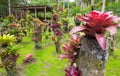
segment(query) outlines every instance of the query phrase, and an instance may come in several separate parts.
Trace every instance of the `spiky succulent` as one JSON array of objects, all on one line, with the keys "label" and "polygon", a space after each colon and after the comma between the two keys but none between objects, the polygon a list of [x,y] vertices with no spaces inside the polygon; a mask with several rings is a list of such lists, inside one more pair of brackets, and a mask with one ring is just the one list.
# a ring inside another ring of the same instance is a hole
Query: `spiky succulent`
[{"label": "spiky succulent", "polygon": [[12,43],[16,41],[16,37],[13,35],[7,34],[3,34],[3,36],[0,36],[0,42],[1,46],[3,44],[8,44]]},{"label": "spiky succulent", "polygon": [[84,32],[86,35],[93,36],[95,37],[103,50],[107,49],[106,48],[106,39],[104,34],[107,30],[111,35],[114,35],[117,31],[117,27],[120,27],[120,24],[118,23],[120,19],[119,17],[113,15],[112,12],[104,12],[104,13],[97,11],[94,11],[90,12],[91,13],[84,15],[86,16],[79,16],[76,18],[80,21],[84,22],[83,26],[78,26],[72,29],[69,34],[71,35],[72,34],[78,32]]}]

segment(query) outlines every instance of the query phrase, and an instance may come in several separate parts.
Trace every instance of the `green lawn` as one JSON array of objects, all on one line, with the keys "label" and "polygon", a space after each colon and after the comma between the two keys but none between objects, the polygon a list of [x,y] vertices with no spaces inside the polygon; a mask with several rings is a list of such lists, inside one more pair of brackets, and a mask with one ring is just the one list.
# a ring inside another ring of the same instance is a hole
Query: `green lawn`
[{"label": "green lawn", "polygon": [[30,37],[25,37],[27,38],[24,38],[22,45],[21,43],[22,47],[22,48],[19,52],[21,56],[20,57],[18,61],[18,65],[19,63],[21,66],[22,60],[25,56],[25,55],[30,53],[34,54],[35,60],[36,58],[35,62],[31,63],[33,64],[23,65],[25,66],[21,69],[24,69],[25,75],[26,76],[57,76],[55,75],[60,76],[64,76],[64,68],[66,61],[67,60],[58,60],[59,54],[56,53],[55,49],[54,44],[51,40],[51,38],[47,40],[44,39],[43,42],[43,48],[39,50],[34,49],[34,42],[30,41],[32,40],[28,38]]},{"label": "green lawn", "polygon": [[[38,50],[34,49],[34,42],[30,40],[32,39],[30,37],[26,37],[22,40],[24,41],[19,45],[21,45],[21,49],[19,50],[20,56],[17,63],[17,67],[21,75],[22,76],[64,76],[64,68],[67,61],[68,60],[58,60],[59,54],[56,53],[53,41],[52,42],[51,38],[47,39],[49,40],[43,39],[43,48]],[[106,72],[106,76],[120,76],[120,51],[118,50],[116,50],[113,55],[109,57],[109,60],[107,64]],[[22,64],[22,60],[23,60],[26,54],[30,54],[30,53],[34,54],[34,58],[36,59],[35,62],[34,62],[30,64],[24,65]],[[4,69],[0,69],[0,72],[3,74],[5,73]],[[62,41],[62,43],[65,42],[66,39]],[[1,75],[4,76],[5,76],[5,75]],[[67,36],[66,37],[67,39]]]}]

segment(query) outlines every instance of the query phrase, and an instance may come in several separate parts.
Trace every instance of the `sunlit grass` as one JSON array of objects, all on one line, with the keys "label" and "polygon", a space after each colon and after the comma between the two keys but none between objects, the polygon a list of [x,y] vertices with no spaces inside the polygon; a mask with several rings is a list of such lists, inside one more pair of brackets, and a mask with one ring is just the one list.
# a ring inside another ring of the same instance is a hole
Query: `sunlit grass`
[{"label": "sunlit grass", "polygon": [[[42,41],[44,41],[43,45],[44,45],[42,49],[37,49],[39,50],[34,49],[34,42],[33,42],[28,39],[29,37],[25,38],[24,37],[23,43],[21,45],[22,47],[20,52],[19,50],[20,56],[20,57],[18,61],[18,65],[19,63],[21,66],[22,61],[25,56],[25,55],[30,53],[34,54],[34,58],[36,59],[35,62],[34,62],[31,64],[25,65],[20,68],[24,69],[25,73],[24,71],[25,76],[56,76],[57,73],[57,76],[64,76],[64,69],[66,61],[67,60],[58,60],[59,54],[57,54],[55,50],[54,43],[49,39],[45,41],[45,39]],[[47,42],[48,40],[48,44]]]}]

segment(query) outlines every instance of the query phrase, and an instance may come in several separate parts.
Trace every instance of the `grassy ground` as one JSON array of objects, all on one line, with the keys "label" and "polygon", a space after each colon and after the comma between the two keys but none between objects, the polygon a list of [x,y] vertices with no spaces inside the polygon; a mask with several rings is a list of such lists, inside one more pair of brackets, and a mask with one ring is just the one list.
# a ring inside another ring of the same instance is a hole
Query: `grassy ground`
[{"label": "grassy ground", "polygon": [[107,65],[106,72],[106,76],[120,76],[120,51],[118,50],[117,49],[111,57],[110,55]]},{"label": "grassy ground", "polygon": [[[47,40],[44,39],[43,42],[43,48],[39,50],[34,49],[34,42],[31,42],[31,38],[30,40],[29,37],[25,37],[27,38],[24,38],[22,45],[23,48],[19,52],[21,55],[18,61],[18,63],[22,63],[22,59],[26,56],[25,55],[30,53],[34,54],[35,60],[36,58],[35,62],[31,63],[33,64],[24,65],[24,67],[21,69],[24,69],[25,75],[26,76],[56,76],[57,73],[57,76],[64,76],[64,65],[66,62],[66,60],[61,60],[63,61],[58,60],[59,54],[56,53],[55,49],[54,44],[51,40],[51,38]],[[25,70],[24,68],[25,67]]]},{"label": "grassy ground", "polygon": [[[32,39],[30,37],[26,37],[22,40],[24,41],[20,44],[21,46],[21,48],[19,52],[20,54],[20,56],[17,63],[18,65],[17,64],[20,74],[23,74],[20,76],[64,76],[64,69],[66,62],[66,60],[58,60],[59,54],[56,53],[55,49],[54,44],[51,39],[52,38],[47,39],[49,40],[43,39],[43,48],[38,50],[34,49],[34,42],[30,40]],[[117,47],[117,49],[114,53],[114,54],[110,56],[107,64],[106,72],[106,76],[120,76],[120,54],[119,47]],[[30,53],[34,54],[34,58],[36,59],[35,62],[34,62],[30,64],[24,65],[22,64],[22,60],[23,60],[26,54],[30,54]],[[2,76],[5,76],[4,73],[5,72],[4,69],[0,69],[0,71],[2,74]],[[62,41],[62,43],[64,42],[66,41]],[[119,45],[118,43],[117,45]]]},{"label": "grassy ground", "polygon": [[116,36],[115,39],[115,45],[116,49],[113,54],[109,56],[109,58],[106,69],[106,76],[120,76],[120,49],[119,51],[120,47],[119,44],[120,46],[120,29],[117,31],[119,31]]}]

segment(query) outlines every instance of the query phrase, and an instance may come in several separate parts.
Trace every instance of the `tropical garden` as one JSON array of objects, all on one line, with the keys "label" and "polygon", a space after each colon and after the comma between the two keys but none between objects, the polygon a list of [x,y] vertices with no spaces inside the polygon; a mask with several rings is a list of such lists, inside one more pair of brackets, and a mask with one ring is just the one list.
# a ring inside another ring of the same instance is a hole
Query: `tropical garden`
[{"label": "tropical garden", "polygon": [[120,0],[0,0],[0,76],[120,76],[120,50],[119,52],[120,46],[120,19]]}]

